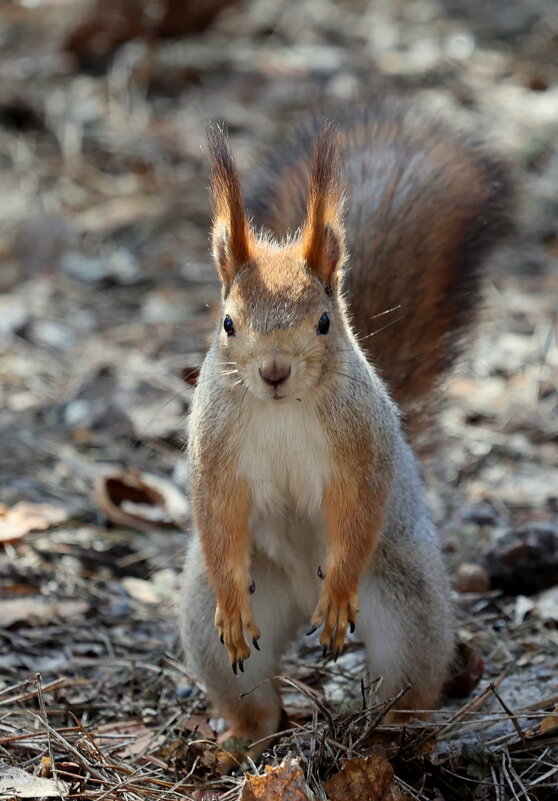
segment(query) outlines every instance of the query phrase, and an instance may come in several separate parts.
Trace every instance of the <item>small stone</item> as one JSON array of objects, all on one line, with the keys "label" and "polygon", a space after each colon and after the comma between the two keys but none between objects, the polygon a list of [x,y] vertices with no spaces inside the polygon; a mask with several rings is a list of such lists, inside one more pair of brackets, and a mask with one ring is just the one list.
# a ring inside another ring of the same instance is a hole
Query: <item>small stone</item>
[{"label": "small stone", "polygon": [[107,262],[100,258],[92,258],[75,251],[67,251],[61,259],[61,265],[63,272],[75,279],[87,283],[93,283],[98,282],[106,278],[109,273],[109,267]]},{"label": "small stone", "polygon": [[463,563],[458,568],[455,575],[455,586],[458,591],[462,593],[481,593],[489,591],[491,583],[488,573],[479,565],[472,563]]},{"label": "small stone", "polygon": [[185,700],[189,698],[192,694],[193,690],[192,686],[188,685],[182,685],[175,690],[174,697],[177,701]]},{"label": "small stone", "polygon": [[498,517],[498,513],[490,503],[486,501],[481,501],[481,502],[471,505],[463,509],[461,513],[462,517],[466,520],[471,521],[479,525],[494,525],[497,521]]}]

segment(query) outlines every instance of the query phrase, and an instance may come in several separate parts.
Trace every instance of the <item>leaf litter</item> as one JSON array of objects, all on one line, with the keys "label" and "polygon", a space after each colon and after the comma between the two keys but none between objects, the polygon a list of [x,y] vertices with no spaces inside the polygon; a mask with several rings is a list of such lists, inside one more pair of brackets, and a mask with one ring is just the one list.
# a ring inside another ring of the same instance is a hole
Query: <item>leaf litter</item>
[{"label": "leaf litter", "polygon": [[[83,73],[61,51],[71,28],[86,16],[85,2],[3,3],[3,54],[0,63],[0,161],[2,168],[0,239],[0,526],[0,774],[14,777],[5,797],[44,797],[54,794],[86,799],[231,801],[241,798],[410,798],[422,801],[542,801],[555,798],[558,778],[558,652],[555,546],[558,535],[558,267],[558,82],[555,8],[544,0],[483,4],[452,0],[439,8],[426,0],[393,4],[286,2],[280,10],[269,0],[247,0],[227,8],[208,29],[171,42],[150,37],[130,42]],[[226,122],[244,174],[249,174],[261,153],[316,100],[366,99],[380,89],[409,92],[476,127],[481,116],[497,148],[513,161],[524,188],[516,241],[494,259],[482,322],[457,374],[448,384],[448,402],[423,455],[431,500],[456,588],[460,657],[443,703],[431,722],[389,727],[375,696],[378,678],[365,676],[363,650],[355,638],[337,663],[322,662],[314,640],[290,653],[280,685],[289,720],[258,765],[248,764],[248,775],[221,776],[217,738],[223,729],[203,693],[185,676],[177,644],[174,605],[190,520],[184,455],[185,421],[197,370],[212,334],[218,289],[208,255],[207,163],[203,148],[206,117]]]}]

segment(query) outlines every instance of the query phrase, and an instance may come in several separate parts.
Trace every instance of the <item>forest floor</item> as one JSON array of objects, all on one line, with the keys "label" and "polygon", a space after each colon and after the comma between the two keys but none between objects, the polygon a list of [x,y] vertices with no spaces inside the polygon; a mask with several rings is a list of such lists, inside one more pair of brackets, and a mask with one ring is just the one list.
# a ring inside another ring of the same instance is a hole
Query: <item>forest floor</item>
[{"label": "forest floor", "polygon": [[[492,800],[557,798],[558,766],[558,10],[552,0],[367,2],[245,0],[226,9],[209,30],[179,41],[129,43],[97,75],[79,71],[60,43],[84,4],[60,0],[0,4],[0,744],[0,798],[56,796],[158,801],[275,798]],[[356,638],[336,664],[323,660],[315,639],[297,648],[287,659],[281,684],[291,727],[251,770],[260,780],[221,775],[216,737],[222,725],[183,670],[173,611],[190,520],[183,449],[191,387],[183,380],[201,361],[213,328],[218,288],[208,253],[209,214],[204,126],[208,118],[225,121],[243,174],[250,175],[262,153],[315,103],[369,98],[386,89],[407,95],[486,134],[496,150],[511,159],[521,187],[516,236],[493,259],[481,325],[448,389],[434,445],[424,459],[430,498],[456,588],[460,640],[467,665],[453,683],[453,691],[429,725],[384,726]]]}]

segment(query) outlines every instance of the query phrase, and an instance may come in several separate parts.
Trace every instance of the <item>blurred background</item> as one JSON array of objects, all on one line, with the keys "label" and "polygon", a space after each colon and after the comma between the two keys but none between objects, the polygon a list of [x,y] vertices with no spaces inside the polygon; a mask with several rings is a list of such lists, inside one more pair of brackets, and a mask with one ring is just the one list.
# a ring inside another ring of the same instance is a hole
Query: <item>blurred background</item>
[{"label": "blurred background", "polygon": [[[0,504],[0,626],[7,650],[0,658],[0,692],[39,669],[46,683],[65,678],[55,707],[88,708],[89,720],[106,722],[123,713],[146,724],[144,687],[154,688],[151,722],[160,724],[186,680],[177,661],[171,609],[189,517],[183,452],[184,425],[192,390],[187,379],[202,359],[212,328],[217,285],[208,254],[209,211],[204,127],[208,117],[226,123],[242,173],[250,177],[263,154],[313,105],[370,98],[385,90],[416,96],[426,106],[484,134],[494,150],[512,161],[521,188],[516,237],[494,256],[482,326],[448,389],[449,401],[442,414],[435,459],[425,456],[431,499],[457,586],[470,594],[464,597],[462,635],[487,658],[487,676],[498,675],[529,639],[529,657],[518,680],[509,684],[510,700],[524,705],[555,680],[557,663],[558,575],[558,7],[554,0],[223,0],[93,0],[2,0],[0,7]],[[130,690],[132,657],[158,667]],[[101,683],[111,700],[90,709]],[[15,730],[28,725],[21,709],[9,724]],[[193,694],[187,700],[204,710],[203,696]],[[32,763],[41,749],[25,753]]]}]

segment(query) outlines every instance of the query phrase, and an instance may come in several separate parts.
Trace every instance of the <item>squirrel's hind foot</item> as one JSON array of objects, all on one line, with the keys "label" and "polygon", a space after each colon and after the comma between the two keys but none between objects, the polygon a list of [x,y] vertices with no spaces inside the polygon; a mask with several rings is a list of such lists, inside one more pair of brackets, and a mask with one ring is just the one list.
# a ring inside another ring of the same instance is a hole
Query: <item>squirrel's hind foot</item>
[{"label": "squirrel's hind foot", "polygon": [[289,726],[287,715],[283,709],[259,709],[253,708],[249,716],[243,716],[242,720],[232,722],[230,727],[217,739],[222,748],[218,755],[219,771],[223,774],[239,769],[248,757],[255,762],[272,743],[276,734]]},{"label": "squirrel's hind foot", "polygon": [[432,720],[433,711],[438,706],[440,695],[440,690],[427,693],[425,692],[418,692],[411,688],[408,692],[403,695],[397,702],[387,713],[383,719],[382,723],[389,725],[396,725],[400,726],[410,722],[413,720],[427,722]]}]

